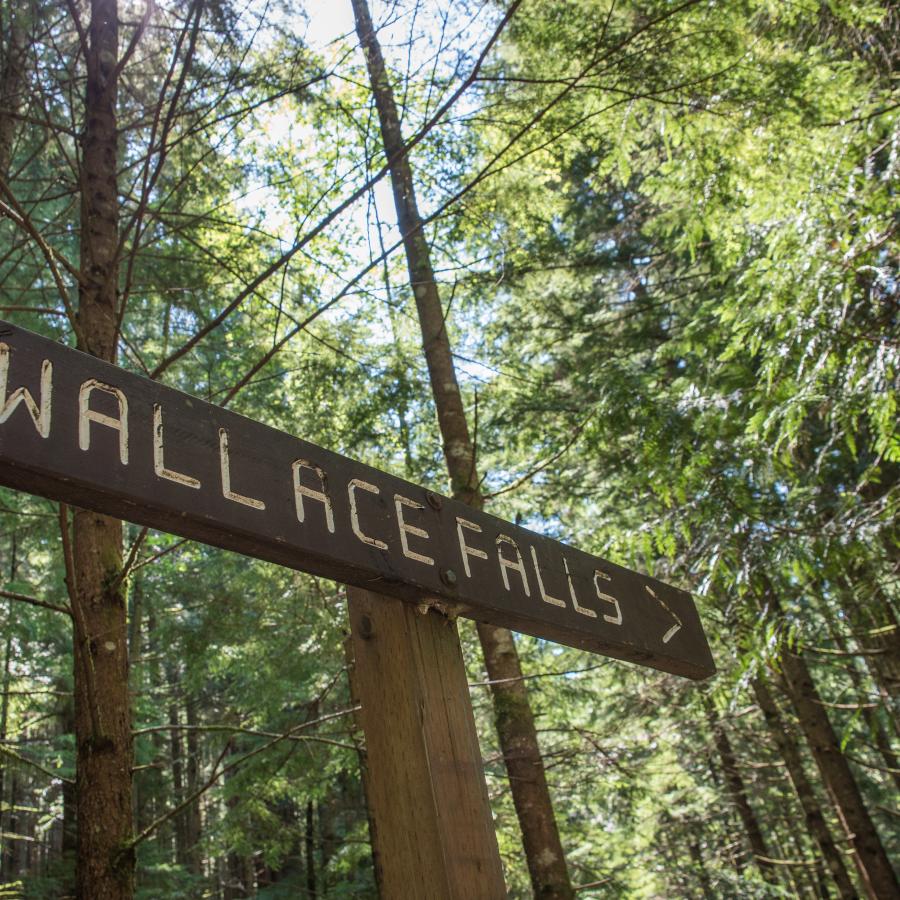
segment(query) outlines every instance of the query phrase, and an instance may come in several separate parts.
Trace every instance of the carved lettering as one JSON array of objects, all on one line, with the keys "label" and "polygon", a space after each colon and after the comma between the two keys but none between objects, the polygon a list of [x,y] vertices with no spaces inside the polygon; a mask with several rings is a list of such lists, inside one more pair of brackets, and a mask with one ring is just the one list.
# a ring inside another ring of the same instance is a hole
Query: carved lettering
[{"label": "carved lettering", "polygon": [[[530,590],[526,572],[521,553],[517,544],[510,536],[501,533],[496,539],[498,559],[500,564],[503,583],[507,591],[511,590],[509,579],[507,571],[512,570],[518,572],[521,578],[526,596],[530,598]],[[501,546],[505,544],[510,546],[514,549],[516,556],[516,561],[512,561],[505,558],[501,551]]]},{"label": "carved lettering", "polygon": [[387,550],[388,546],[385,542],[364,533],[360,526],[356,501],[356,488],[375,494],[380,494],[380,489],[376,486],[361,479],[355,478],[348,483],[348,495],[350,507],[351,528],[355,536],[363,542],[382,550]]},{"label": "carved lettering", "polygon": [[610,594],[601,591],[600,580],[611,581],[611,576],[600,570],[595,570],[594,575],[594,583],[598,599],[614,605],[615,609],[615,615],[604,614],[603,619],[612,624],[621,625],[623,620],[620,606],[618,600]]},{"label": "carved lettering", "polygon": [[[295,503],[298,522],[304,523],[305,519],[304,497],[323,503],[326,526],[330,533],[335,533],[335,528],[332,502],[326,491],[326,476],[324,470],[316,464],[304,459],[297,459],[292,464]],[[321,489],[310,488],[301,482],[301,472],[304,468],[315,473],[318,479]]]},{"label": "carved lettering", "polygon": [[482,529],[479,525],[461,517],[456,517],[458,540],[462,557],[464,571],[467,577],[472,577],[468,557],[471,556],[476,558],[487,559],[488,555],[485,551],[469,546],[466,542],[463,529],[481,533]]},{"label": "carved lettering", "polygon": [[[90,423],[95,422],[116,430],[119,435],[119,452],[121,464],[127,465],[129,460],[128,403],[126,395],[117,388],[94,379],[89,379],[82,384],[79,391],[79,445],[81,450],[86,451],[90,449]],[[118,408],[118,419],[104,414],[90,409],[90,397],[95,390],[116,397]]]},{"label": "carved lettering", "polygon": [[219,428],[220,461],[221,483],[223,496],[229,500],[259,510],[265,510],[265,502],[236,492],[231,490],[230,459],[228,436],[226,428]]},{"label": "carved lettering", "polygon": [[154,418],[153,427],[153,445],[154,471],[158,477],[175,482],[194,489],[198,489],[202,486],[199,480],[191,476],[166,468],[164,461],[164,442],[162,412],[161,404],[154,404],[153,411]]},{"label": "carved lettering", "polygon": [[399,494],[395,494],[395,507],[400,536],[401,548],[404,555],[409,558],[428,565],[434,565],[434,559],[411,549],[408,544],[407,534],[411,534],[425,539],[429,538],[428,532],[421,528],[406,523],[404,519],[403,507],[415,509],[425,509],[424,505]]},{"label": "carved lettering", "polygon": [[24,405],[41,437],[46,439],[50,435],[52,390],[52,364],[48,359],[43,360],[41,370],[41,393],[40,406],[36,403],[31,393],[24,387],[18,387],[7,399],[7,389],[10,349],[7,344],[0,342],[0,399],[4,403],[0,415],[0,424],[5,423],[20,403]]},{"label": "carved lettering", "polygon": [[536,551],[533,546],[530,548],[539,591],[543,601],[562,608],[566,607],[565,601],[548,594],[545,590]]}]

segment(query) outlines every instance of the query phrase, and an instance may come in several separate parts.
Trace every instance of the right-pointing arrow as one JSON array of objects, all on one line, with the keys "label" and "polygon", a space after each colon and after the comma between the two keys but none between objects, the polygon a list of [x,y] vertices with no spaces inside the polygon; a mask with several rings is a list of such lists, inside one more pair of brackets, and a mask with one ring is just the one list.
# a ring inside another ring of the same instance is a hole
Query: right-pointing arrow
[{"label": "right-pointing arrow", "polygon": [[675,624],[666,631],[662,638],[664,644],[668,643],[682,627],[682,623],[679,617],[673,612],[665,601],[660,597],[656,593],[649,585],[645,585],[646,590],[663,608],[674,620]]}]

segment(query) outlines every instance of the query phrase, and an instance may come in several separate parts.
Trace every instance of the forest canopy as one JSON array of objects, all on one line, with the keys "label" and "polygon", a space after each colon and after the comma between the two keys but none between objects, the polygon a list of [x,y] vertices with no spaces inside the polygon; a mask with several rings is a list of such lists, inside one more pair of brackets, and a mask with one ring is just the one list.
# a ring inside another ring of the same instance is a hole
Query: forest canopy
[{"label": "forest canopy", "polygon": [[[896,897],[900,850],[900,500],[898,222],[900,13],[895,3],[572,0],[388,0],[298,4],[220,0],[0,0],[0,316],[11,323],[693,593],[719,672],[701,683],[460,618],[458,626],[503,874],[509,897]],[[381,884],[366,805],[366,761],[345,592],[333,582],[2,487],[0,492],[0,897],[377,897]],[[0,392],[0,437],[17,404],[4,376]]]}]

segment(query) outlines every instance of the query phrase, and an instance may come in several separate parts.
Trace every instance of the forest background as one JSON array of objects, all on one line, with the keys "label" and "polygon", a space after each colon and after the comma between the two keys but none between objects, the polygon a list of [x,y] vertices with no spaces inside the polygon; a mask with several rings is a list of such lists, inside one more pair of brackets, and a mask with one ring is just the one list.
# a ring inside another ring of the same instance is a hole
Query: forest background
[{"label": "forest background", "polygon": [[[479,472],[478,490],[490,512],[694,591],[720,672],[704,685],[525,637],[515,639],[567,869],[555,897],[893,897],[900,846],[900,631],[898,627],[898,216],[900,11],[895,3],[525,1],[510,4],[400,0],[371,6],[403,130]],[[379,119],[350,3],[177,2],[2,2],[0,21],[0,313],[16,323],[421,484],[448,492],[442,445],[391,188]],[[372,896],[376,892],[348,673],[345,600],[335,584],[129,525],[122,528],[7,489],[0,494],[0,897],[88,896],[77,819],[95,816],[80,786],[90,765],[85,638],[99,627],[122,628],[122,653],[95,684],[122,713],[114,743],[134,775],[116,842],[135,852],[115,861],[118,896],[137,897]],[[541,889],[504,761],[504,713],[472,623],[459,623],[508,890],[516,898]],[[106,548],[103,565],[92,570],[87,545]]]}]

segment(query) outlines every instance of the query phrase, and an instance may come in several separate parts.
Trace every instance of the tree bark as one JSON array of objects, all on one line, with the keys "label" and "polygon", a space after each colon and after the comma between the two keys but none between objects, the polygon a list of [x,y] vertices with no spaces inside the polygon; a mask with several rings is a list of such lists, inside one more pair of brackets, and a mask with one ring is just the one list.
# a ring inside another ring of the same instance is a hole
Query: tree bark
[{"label": "tree bark", "polygon": [[[133,891],[134,853],[125,849],[132,836],[131,778],[133,757],[128,686],[127,621],[122,585],[122,524],[117,520],[83,510],[74,510],[74,549],[69,588],[74,614],[76,773],[78,837],[77,896],[87,898],[131,898]],[[112,363],[116,359],[118,258],[117,119],[118,12],[116,0],[91,0],[86,53],[87,73],[81,173],[81,247],[78,321],[79,349]]]},{"label": "tree bark", "polygon": [[18,809],[23,803],[20,793],[21,779],[16,769],[12,769],[11,774],[9,792],[9,811],[6,818],[6,824],[8,839],[4,846],[3,856],[0,860],[0,879],[4,882],[11,882],[16,880],[20,870],[20,843],[18,839],[21,833]]},{"label": "tree bark", "polygon": [[[226,880],[223,893],[224,900],[235,900],[254,896],[256,889],[256,879],[252,859],[238,852],[234,849],[229,849],[226,858]],[[240,804],[240,797],[233,793],[226,801],[226,807],[229,811],[237,808]],[[229,742],[228,749],[228,756],[237,756],[240,752],[236,739],[232,738]],[[238,769],[233,769],[225,777],[226,784],[236,776]]]},{"label": "tree bark", "polygon": [[[129,676],[132,696],[136,696],[141,693],[144,677],[143,666],[135,666],[135,661],[141,658],[143,606],[143,586],[140,579],[134,579],[128,594],[128,602],[130,609],[128,617],[128,657],[130,665]],[[132,824],[137,824],[140,818],[143,805],[143,779],[136,774],[132,780]]]},{"label": "tree bark", "polygon": [[[352,0],[358,36],[364,52],[390,172],[395,207],[406,255],[410,284],[414,293],[424,349],[453,497],[474,506],[482,507],[476,461],[446,329],[444,313],[417,204],[413,178],[392,89],[366,0]],[[479,623],[478,629],[494,700],[497,727],[522,834],[524,848],[535,897],[568,900],[574,896],[553,811],[540,750],[513,637],[510,631]]]},{"label": "tree bark", "polygon": [[[192,796],[200,787],[200,753],[197,708],[197,701],[189,697],[185,704],[185,720],[189,728],[186,738],[187,755],[185,765],[186,796]],[[201,798],[197,797],[184,811],[184,830],[185,850],[189,871],[194,875],[200,877],[203,873],[203,864],[200,845],[202,834]]]},{"label": "tree bark", "polygon": [[834,731],[805,661],[802,657],[785,648],[782,653],[781,662],[784,686],[798,717],[799,722],[854,853],[854,860],[866,891],[870,896],[879,900],[900,896],[900,886],[847,761],[840,749],[840,743]]},{"label": "tree bark", "polygon": [[700,883],[701,889],[705,900],[715,900],[715,896],[712,890],[710,879],[698,841],[695,837],[691,837],[688,843],[688,847],[693,866],[694,871]]},{"label": "tree bark", "polygon": [[308,800],[306,805],[305,816],[305,831],[304,838],[305,850],[306,894],[308,898],[315,898],[317,894],[315,858],[315,830],[314,801]]},{"label": "tree bark", "polygon": [[757,677],[753,682],[753,690],[772,738],[783,760],[803,811],[808,831],[818,846],[840,896],[844,900],[854,900],[858,895],[820,807],[811,783],[805,773],[799,748],[782,717],[776,703],[763,679]]},{"label": "tree bark", "polygon": [[[897,703],[900,699],[900,625],[889,600],[878,584],[877,577],[866,567],[861,565],[856,567],[854,574],[844,579],[841,603],[854,629],[860,633],[860,643],[876,653],[866,656],[866,663],[883,696],[896,724],[898,715]],[[873,594],[863,601],[858,595],[862,584],[868,586]],[[868,631],[867,637],[861,636]]]},{"label": "tree bark", "polygon": [[[7,784],[6,774],[10,767],[8,758],[4,757],[0,759],[0,883],[7,881],[11,872],[13,843],[9,836],[13,833],[12,818],[12,811],[15,805],[13,798],[6,802]],[[8,704],[10,684],[10,664],[13,620],[12,615],[12,601],[10,601],[9,631],[5,645],[4,669],[2,686],[3,690],[2,703],[0,707],[0,741],[6,741],[8,722]]]},{"label": "tree bark", "polygon": [[[183,802],[185,795],[184,752],[179,710],[180,690],[178,673],[174,666],[167,666],[167,679],[171,694],[168,707],[169,743],[172,783],[172,799],[175,806]],[[182,810],[173,819],[175,855],[176,865],[187,866],[186,830],[186,810]]]},{"label": "tree bark", "polygon": [[[900,793],[900,759],[894,751],[890,739],[876,711],[866,705],[868,692],[863,681],[863,675],[855,665],[855,660],[848,658],[846,672],[862,705],[861,715],[892,779],[896,790]],[[826,602],[820,608],[829,630],[829,634],[836,648],[849,656],[850,648],[839,624],[831,614]],[[880,670],[870,662],[873,657],[869,655],[867,669],[876,684],[880,684],[880,690],[888,719],[896,725],[897,721],[891,699],[879,677]],[[873,647],[867,640],[863,644],[868,648]]]},{"label": "tree bark", "polygon": [[[135,829],[138,833],[160,815],[160,801],[167,794],[164,786],[167,736],[160,730],[142,739],[150,743],[149,758],[150,766],[136,772],[133,781],[133,791],[140,796],[140,803],[136,804]],[[162,650],[158,636],[152,593],[145,593],[139,577],[133,587],[141,592],[141,606],[144,611],[143,619],[145,626],[143,631],[144,639],[139,650],[134,645],[129,650],[129,660],[132,667],[139,659],[139,677],[132,683],[140,683],[157,701],[166,694],[161,662]],[[164,828],[157,840],[162,844],[168,831]]]},{"label": "tree bark", "polygon": [[[67,896],[74,895],[76,890],[75,876],[77,853],[76,793],[74,782],[65,780],[61,785],[62,804],[61,839],[60,851],[63,863],[63,876],[62,893]],[[57,690],[62,694],[58,713],[61,733],[65,735],[75,735],[74,704],[69,679],[61,677],[54,682]]]},{"label": "tree bark", "polygon": [[[11,657],[15,619],[15,608],[13,599],[8,601],[7,632],[5,641],[2,683],[2,697],[0,697],[0,742],[4,742],[7,737],[9,716],[9,693],[11,686]],[[7,822],[9,815],[5,802],[6,773],[8,768],[8,759],[4,756],[0,761],[0,884],[5,880],[6,870],[6,862],[9,852],[7,833],[8,829]],[[11,582],[15,581],[17,566],[17,533],[13,530],[10,541],[10,563],[9,578]]]},{"label": "tree bark", "polygon": [[766,844],[758,819],[750,803],[747,791],[730,741],[722,723],[711,701],[707,702],[707,714],[724,775],[725,783],[750,845],[754,861],[764,880],[773,885],[777,885],[778,880],[773,865],[765,860],[772,857]]},{"label": "tree bark", "polygon": [[17,130],[17,115],[23,104],[26,85],[26,34],[20,20],[23,14],[22,9],[16,2],[7,7],[10,19],[9,28],[0,71],[0,178],[7,180],[9,176],[15,138]]},{"label": "tree bark", "polygon": [[[783,646],[780,659],[782,677],[780,683],[791,702],[813,757],[852,850],[856,867],[867,895],[878,900],[900,896],[900,885],[888,857],[836,735],[804,658],[789,647]],[[775,616],[779,621],[784,621],[784,612],[774,585],[763,573],[759,578],[763,588],[766,610],[763,614]]]}]

